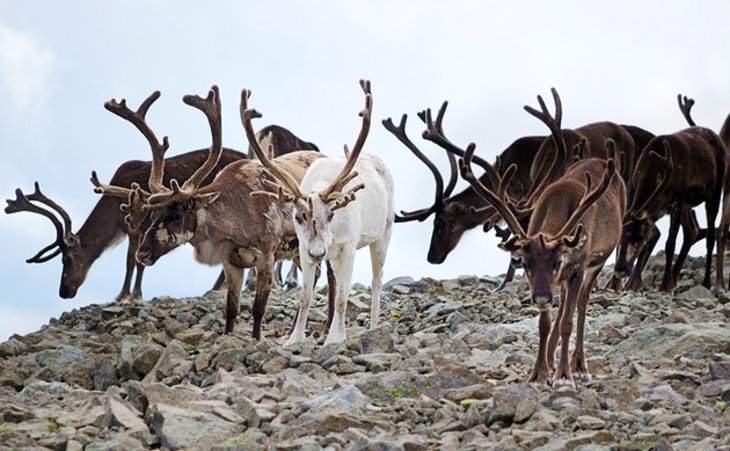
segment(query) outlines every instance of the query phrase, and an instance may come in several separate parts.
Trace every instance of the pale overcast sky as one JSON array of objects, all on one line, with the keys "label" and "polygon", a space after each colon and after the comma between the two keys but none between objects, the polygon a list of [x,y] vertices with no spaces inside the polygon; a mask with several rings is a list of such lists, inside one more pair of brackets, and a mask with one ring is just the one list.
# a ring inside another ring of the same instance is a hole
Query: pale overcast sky
[{"label": "pale overcast sky", "polygon": [[[465,1],[221,1],[217,2],[143,1],[119,2],[77,1],[52,2],[0,0],[0,193],[11,199],[17,187],[31,193],[36,179],[46,194],[68,209],[76,231],[98,200],[88,179],[93,168],[107,181],[122,161],[149,158],[149,147],[134,128],[102,108],[105,100],[124,97],[135,107],[155,89],[163,94],[147,117],[158,136],[170,135],[169,156],[209,145],[209,130],[201,114],[180,102],[183,94],[205,94],[212,84],[220,85],[224,120],[224,145],[243,151],[247,146],[237,113],[240,89],[253,89],[251,104],[265,115],[256,126],[276,123],[317,144],[327,155],[340,156],[343,144],[355,141],[363,98],[357,82],[361,77],[372,80],[375,119],[365,150],[381,156],[391,168],[396,184],[396,209],[412,210],[427,206],[433,199],[433,180],[428,170],[379,124],[382,119],[409,113],[409,136],[443,168],[448,168],[442,150],[420,140],[421,125],[414,113],[450,100],[444,128],[455,143],[477,142],[477,154],[491,160],[517,137],[547,133],[544,126],[522,110],[524,104],[536,105],[535,96],[556,87],[562,96],[566,129],[601,120],[637,125],[656,133],[670,133],[686,126],[675,103],[679,92],[695,98],[695,121],[718,131],[730,108],[730,4],[723,1],[617,1],[600,3],[577,1],[525,2]],[[35,214],[0,215],[1,264],[0,341],[15,333],[29,333],[68,309],[112,300],[122,284],[126,242],[103,255],[94,265],[74,300],[58,299],[61,258],[36,266],[24,261],[55,238],[50,221]],[[396,225],[385,269],[385,279],[403,275],[449,278],[462,274],[502,274],[508,256],[496,248],[497,240],[478,231],[471,232],[441,266],[425,262],[432,225],[431,221]],[[196,264],[189,245],[164,258],[145,272],[144,295],[194,296],[206,292],[220,270]],[[369,285],[370,267],[367,250],[360,251],[354,279]]]}]

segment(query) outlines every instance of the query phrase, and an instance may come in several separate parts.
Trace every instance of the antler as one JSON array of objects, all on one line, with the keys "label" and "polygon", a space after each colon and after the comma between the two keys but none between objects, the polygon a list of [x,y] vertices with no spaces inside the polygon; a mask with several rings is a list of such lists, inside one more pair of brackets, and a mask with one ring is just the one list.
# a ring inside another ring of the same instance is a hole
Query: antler
[{"label": "antler", "polygon": [[590,207],[601,197],[608,187],[616,170],[615,157],[615,142],[608,138],[606,145],[609,157],[607,161],[606,169],[600,183],[595,189],[591,190],[592,182],[588,172],[585,173],[586,179],[586,185],[584,194],[578,206],[572,214],[561,230],[557,235],[556,238],[565,236],[569,234],[574,230]]},{"label": "antler", "polygon": [[[438,145],[444,149],[450,154],[453,154],[461,158],[465,156],[465,151],[451,142],[445,135],[442,122],[448,105],[448,101],[444,101],[437,114],[435,123],[432,119],[431,109],[429,108],[418,114],[419,118],[426,124],[427,128],[422,134],[422,137]],[[493,186],[497,186],[499,175],[491,164],[478,156],[474,155],[473,162],[484,168]]]},{"label": "antler", "polygon": [[550,114],[542,97],[538,94],[537,99],[541,108],[541,112],[527,105],[523,106],[527,112],[542,121],[549,129],[556,147],[556,154],[547,172],[545,172],[541,178],[533,182],[533,186],[530,188],[525,205],[532,205],[536,197],[541,193],[544,186],[549,180],[552,175],[562,163],[566,161],[568,157],[568,150],[561,131],[562,113],[562,103],[555,87],[551,89],[556,109],[554,117]]},{"label": "antler", "polygon": [[114,99],[107,101],[103,106],[109,111],[133,124],[143,135],[149,142],[153,157],[153,162],[149,180],[149,190],[154,193],[166,190],[162,183],[164,171],[164,155],[169,146],[168,136],[164,136],[161,144],[154,133],[148,125],[145,117],[149,108],[161,95],[160,91],[156,91],[146,98],[135,113],[127,107],[125,98],[118,102]]},{"label": "antler", "polygon": [[485,186],[476,178],[471,168],[471,164],[474,151],[476,147],[474,143],[470,143],[467,148],[463,159],[459,160],[461,176],[471,184],[477,194],[493,206],[502,217],[514,235],[524,238],[526,234],[520,223],[506,204],[503,199]]},{"label": "antler", "polygon": [[424,209],[410,212],[401,211],[403,216],[396,215],[396,222],[405,222],[414,220],[423,221],[432,213],[441,208],[444,198],[449,197],[444,193],[443,179],[438,169],[431,160],[422,153],[417,147],[407,136],[405,128],[407,119],[407,115],[403,113],[399,126],[395,126],[391,118],[386,119],[382,121],[385,128],[407,147],[419,159],[427,166],[432,173],[435,179],[436,187],[435,197],[433,205]]},{"label": "antler", "polygon": [[697,126],[691,116],[691,110],[695,102],[694,100],[685,96],[678,94],[677,98],[679,107],[684,117],[691,127]]},{"label": "antler", "polygon": [[253,196],[273,197],[277,202],[297,202],[304,198],[298,183],[290,174],[273,163],[272,156],[267,154],[263,149],[257,137],[252,124],[252,119],[259,118],[263,115],[256,110],[248,108],[248,100],[251,95],[251,90],[245,89],[241,91],[240,111],[240,115],[243,127],[251,147],[261,163],[280,183],[265,181],[268,186],[277,190],[277,194],[265,191],[255,191],[250,194]]},{"label": "antler", "polygon": [[[57,233],[55,241],[42,249],[32,257],[26,260],[27,263],[42,263],[51,259],[60,253],[67,246],[66,242],[66,238],[71,236],[70,230],[71,224],[70,219],[64,210],[54,202],[43,195],[40,191],[38,182],[35,182],[35,192],[27,198],[20,188],[15,190],[16,200],[6,199],[7,205],[4,211],[7,215],[23,211],[39,214],[48,218],[53,223]],[[62,216],[67,226],[66,231],[56,216],[51,212],[39,207],[31,202],[31,199],[44,203],[59,212],[63,211]],[[58,247],[55,251],[48,255],[44,256],[45,253],[54,248]]]},{"label": "antler", "polygon": [[[372,100],[371,85],[369,80],[360,80],[360,85],[365,95],[365,107],[359,114],[362,119],[362,123],[360,131],[352,151],[350,152],[345,144],[345,154],[349,154],[348,158],[344,166],[340,172],[325,190],[319,193],[321,199],[325,202],[338,198],[338,200],[347,198],[347,196],[362,188],[348,190],[350,191],[342,197],[338,194],[347,183],[357,176],[357,172],[352,170],[361,152],[368,134],[371,122],[372,110]],[[349,196],[353,199],[355,196]],[[345,205],[351,201],[345,202]]]},{"label": "antler", "polygon": [[181,200],[188,199],[217,164],[222,152],[222,130],[221,107],[218,86],[213,85],[209,91],[208,96],[204,99],[196,95],[187,95],[183,97],[183,102],[202,111],[208,119],[212,137],[212,141],[207,158],[203,164],[180,186],[176,179],[170,181],[171,190],[166,190],[154,193],[150,196],[147,203],[143,208],[147,210],[159,209]]}]

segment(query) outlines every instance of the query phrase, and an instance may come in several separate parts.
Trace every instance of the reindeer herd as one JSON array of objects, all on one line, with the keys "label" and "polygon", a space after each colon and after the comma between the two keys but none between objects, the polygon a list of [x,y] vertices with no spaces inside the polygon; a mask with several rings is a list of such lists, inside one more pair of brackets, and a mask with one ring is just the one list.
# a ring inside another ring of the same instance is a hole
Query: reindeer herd
[{"label": "reindeer herd", "polygon": [[[256,132],[252,121],[263,116],[250,106],[251,90],[241,91],[240,119],[250,147],[248,155],[223,147],[220,94],[214,85],[205,98],[188,94],[182,101],[204,113],[211,131],[211,147],[165,158],[169,138],[159,140],[145,119],[148,110],[161,94],[155,91],[134,112],[124,101],[108,100],[106,109],[134,125],[149,143],[153,160],[123,162],[107,185],[93,171],[91,181],[101,198],[76,234],[67,211],[40,191],[38,182],[30,195],[17,188],[15,200],[7,200],[6,214],[28,211],[47,217],[56,228],[56,240],[26,261],[41,264],[61,254],[63,267],[59,296],[73,298],[95,260],[127,235],[128,243],[125,278],[117,301],[142,297],[141,285],[144,268],[186,242],[194,247],[197,262],[224,267],[213,288],[226,287],[225,333],[233,333],[246,269],[250,268],[248,285],[254,287],[252,336],[260,340],[268,297],[273,286],[282,284],[281,261],[295,262],[285,284],[297,286],[296,268],[302,271],[300,303],[285,346],[305,341],[306,323],[317,279],[326,268],[329,297],[325,345],[346,340],[346,312],[356,250],[369,246],[372,265],[371,329],[378,326],[383,268],[394,223],[435,219],[427,261],[442,264],[467,230],[482,226],[485,232],[494,229],[501,240],[499,247],[510,254],[508,270],[499,290],[512,280],[516,269],[522,267],[538,312],[539,350],[528,382],[562,384],[590,378],[584,350],[585,315],[591,292],[607,259],[615,252],[616,264],[609,289],[643,290],[642,272],[661,234],[655,223],[666,214],[671,219],[665,247],[666,263],[659,290],[672,291],[691,246],[704,238],[707,256],[703,284],[717,294],[724,290],[723,259],[730,220],[730,115],[719,134],[695,124],[691,116],[692,100],[679,96],[679,108],[691,127],[658,137],[639,127],[600,121],[574,129],[562,129],[562,102],[553,88],[554,115],[539,95],[539,110],[525,105],[526,111],[548,126],[549,135],[518,138],[491,163],[475,155],[475,143],[460,147],[446,137],[443,124],[447,103],[442,104],[434,119],[430,108],[417,114],[426,127],[421,136],[446,151],[451,172],[446,183],[439,170],[406,134],[406,113],[397,126],[389,117],[382,125],[428,167],[435,179],[434,204],[418,210],[394,214],[394,181],[384,161],[363,151],[372,121],[373,98],[369,81],[359,82],[365,98],[360,131],[351,150],[346,145],[343,158],[329,158],[313,144],[300,139],[283,127],[270,125]],[[693,209],[703,203],[708,226],[700,229]],[[576,342],[571,356],[568,348],[577,306]],[[459,175],[471,186],[453,195]],[[550,311],[557,288],[560,296],[554,323]],[[681,226],[684,241],[675,257],[676,239]],[[713,250],[717,257],[714,283],[711,277]],[[483,174],[475,175],[475,163]]]}]

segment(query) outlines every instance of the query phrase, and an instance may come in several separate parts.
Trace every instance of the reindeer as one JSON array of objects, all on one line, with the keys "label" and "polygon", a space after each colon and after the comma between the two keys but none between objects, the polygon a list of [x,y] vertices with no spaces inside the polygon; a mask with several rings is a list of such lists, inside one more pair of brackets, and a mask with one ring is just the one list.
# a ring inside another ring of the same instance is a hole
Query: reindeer
[{"label": "reindeer", "polygon": [[[730,177],[728,177],[728,173],[730,162],[730,156],[729,154],[726,163],[723,187],[720,228],[716,230],[717,249],[716,256],[716,276],[715,283],[712,288],[712,292],[717,295],[725,291],[724,274],[724,256],[730,224]],[[696,123],[691,116],[691,110],[695,102],[693,99],[678,94],[677,99],[680,110],[690,127],[695,127]],[[730,116],[729,114],[721,129],[719,137],[724,144],[727,151],[730,144]],[[707,237],[707,229],[701,231],[694,240],[697,241]],[[696,224],[696,219],[694,215],[694,210],[691,210],[692,219]]]},{"label": "reindeer", "polygon": [[[625,215],[615,272],[622,277],[627,275],[630,266],[627,262],[634,255],[649,255],[658,238],[655,222],[666,214],[670,215],[669,234],[665,245],[666,261],[664,274],[659,290],[670,291],[675,287],[680,270],[692,244],[697,241],[700,231],[692,211],[693,207],[704,202],[707,221],[706,245],[707,256],[703,286],[710,287],[711,258],[715,239],[715,219],[718,213],[728,157],[726,148],[717,134],[703,127],[692,127],[669,135],[656,136],[645,148],[636,164],[632,179],[634,190],[628,210]],[[646,261],[636,260],[626,289],[637,290],[643,286],[640,274]],[[681,225],[683,233],[683,243],[675,262],[674,257],[676,237]]]},{"label": "reindeer", "polygon": [[[187,242],[194,246],[196,259],[202,263],[212,265],[223,264],[227,289],[226,317],[225,333],[232,333],[238,311],[244,268],[256,266],[258,272],[257,289],[252,310],[254,319],[253,338],[261,339],[261,326],[271,286],[274,262],[278,259],[295,257],[296,242],[293,225],[282,209],[268,200],[252,201],[247,193],[261,189],[267,176],[260,162],[245,159],[234,162],[221,171],[210,185],[200,187],[200,182],[211,170],[212,165],[221,153],[221,121],[218,89],[214,86],[205,100],[195,96],[184,96],[184,102],[204,112],[208,119],[213,139],[208,158],[182,185],[172,179],[169,189],[160,182],[165,170],[162,164],[165,147],[159,144],[152,131],[147,129],[152,138],[153,167],[152,172],[155,176],[152,192],[145,192],[136,186],[129,194],[126,220],[134,226],[135,218],[151,213],[151,224],[145,233],[136,255],[139,262],[147,266],[154,264],[161,256]],[[323,156],[317,151],[302,151],[289,153],[274,160],[301,177],[311,162]],[[98,184],[98,189],[107,194],[116,193],[118,187]]]},{"label": "reindeer", "polygon": [[254,135],[251,120],[262,115],[246,105],[251,92],[243,90],[241,102],[241,116],[250,143],[257,155],[278,182],[269,186],[270,190],[252,193],[252,196],[269,198],[281,203],[295,205],[292,214],[299,243],[299,259],[302,267],[303,283],[298,314],[294,328],[284,346],[290,346],[305,339],[306,320],[313,293],[315,268],[322,261],[327,261],[333,269],[337,285],[334,315],[325,344],[342,342],[346,337],[345,316],[356,249],[370,245],[372,269],[371,328],[377,327],[379,321],[380,295],[383,267],[394,221],[393,206],[393,180],[384,163],[374,155],[360,155],[370,128],[372,109],[370,82],[361,80],[360,84],[365,94],[365,108],[361,113],[362,127],[351,153],[345,145],[346,160],[319,160],[313,163],[299,185],[288,169],[272,164]]},{"label": "reindeer", "polygon": [[[602,267],[615,246],[620,234],[621,219],[625,209],[626,189],[621,177],[614,177],[616,170],[614,141],[608,140],[606,144],[609,156],[608,160],[593,158],[582,160],[571,166],[563,176],[546,187],[536,201],[527,232],[522,226],[510,206],[510,202],[483,185],[474,175],[470,166],[475,146],[470,143],[464,158],[460,162],[461,176],[469,182],[480,196],[497,210],[514,235],[510,239],[500,244],[500,248],[511,253],[513,259],[519,260],[526,272],[532,299],[540,311],[539,324],[540,341],[537,359],[527,382],[546,383],[550,377],[549,370],[554,361],[554,353],[559,337],[561,344],[560,359],[552,379],[553,385],[566,384],[574,385],[573,374],[589,378],[583,346],[586,309],[591,290]],[[560,286],[560,302],[554,326],[551,333],[549,308],[556,285]],[[577,304],[578,318],[575,349],[570,364],[568,360],[569,340],[573,323],[573,315]],[[593,190],[592,179],[601,181]]]},{"label": "reindeer", "polygon": [[[30,263],[43,263],[61,254],[63,266],[59,291],[59,296],[64,299],[73,298],[85,280],[89,270],[102,253],[118,244],[126,234],[128,240],[126,267],[123,285],[115,300],[120,302],[126,299],[134,299],[143,297],[141,287],[144,267],[136,261],[135,255],[140,239],[139,231],[130,228],[124,221],[125,214],[120,209],[122,202],[121,197],[110,195],[102,196],[80,228],[76,233],[72,232],[72,222],[68,212],[41,192],[38,182],[35,182],[35,192],[27,196],[19,189],[15,190],[16,200],[7,200],[6,214],[24,211],[40,214],[50,219],[57,231],[56,241],[47,246],[25,262]],[[152,163],[143,161],[129,161],[122,164],[116,171],[109,184],[128,188],[137,183],[144,189],[148,189],[147,181]],[[195,167],[199,166],[207,154],[207,150],[198,150],[165,160],[169,173],[165,180],[167,184],[171,178],[189,177]],[[229,163],[246,157],[245,155],[230,149],[223,149],[221,157],[214,169],[215,173]],[[137,271],[133,289],[129,291],[135,267]],[[212,174],[202,182],[209,183],[213,179]],[[140,230],[144,232],[149,222],[145,222]],[[50,210],[40,207],[32,202],[50,207]]]},{"label": "reindeer", "polygon": [[[427,258],[428,262],[435,264],[443,263],[448,255],[456,246],[466,231],[481,225],[486,233],[493,227],[504,237],[503,232],[496,227],[496,221],[489,221],[494,215],[494,209],[489,209],[479,214],[471,214],[471,209],[486,206],[471,186],[451,197],[458,176],[455,155],[463,157],[464,151],[449,141],[444,134],[442,122],[448,102],[444,102],[438,112],[436,122],[432,120],[430,108],[418,114],[428,127],[423,133],[424,138],[435,143],[446,150],[451,169],[449,181],[445,189],[442,176],[434,164],[417,147],[407,136],[405,129],[407,114],[402,115],[400,124],[396,127],[391,118],[384,120],[383,125],[390,132],[427,166],[434,176],[436,184],[436,193],[433,205],[420,210],[409,212],[401,211],[401,215],[396,215],[395,222],[423,221],[433,214],[434,224]],[[531,136],[517,139],[498,156],[494,166],[485,164],[479,157],[474,156],[474,161],[484,167],[487,172],[479,178],[482,183],[494,190],[499,189],[494,183],[495,177],[492,171],[503,177],[507,169],[515,162],[516,171],[509,186],[508,196],[520,200],[530,187],[529,170],[532,160],[544,137]],[[496,290],[500,292],[514,276],[515,268],[510,263],[505,277]]]},{"label": "reindeer", "polygon": [[[266,149],[269,145],[273,146],[274,151],[274,155],[279,156],[297,150],[310,150],[319,151],[319,149],[314,143],[303,141],[283,127],[273,124],[260,129],[257,133],[257,138]],[[290,270],[285,279],[282,276],[282,267],[283,261],[276,262],[274,284],[283,287],[285,284],[287,289],[295,288],[298,284],[297,275],[297,267],[295,263],[292,264]],[[251,267],[246,278],[245,286],[251,291],[255,291],[256,277],[256,269]],[[248,158],[252,159],[256,158],[255,152],[249,145]],[[222,272],[218,282],[222,283],[223,274]]]}]

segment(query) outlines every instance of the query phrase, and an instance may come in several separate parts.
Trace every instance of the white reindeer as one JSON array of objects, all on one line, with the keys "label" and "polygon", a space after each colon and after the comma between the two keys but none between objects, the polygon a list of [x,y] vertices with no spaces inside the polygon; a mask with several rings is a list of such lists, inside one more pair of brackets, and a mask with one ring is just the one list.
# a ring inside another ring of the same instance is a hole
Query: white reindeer
[{"label": "white reindeer", "polygon": [[345,146],[346,160],[325,159],[316,162],[306,172],[300,187],[292,176],[279,166],[272,163],[257,139],[250,119],[261,117],[260,113],[246,106],[250,91],[243,90],[241,104],[241,116],[248,139],[257,156],[278,182],[267,185],[276,192],[255,192],[252,196],[270,196],[281,202],[294,203],[293,215],[295,228],[299,243],[299,255],[303,278],[300,306],[294,328],[284,346],[304,341],[306,321],[313,294],[316,267],[324,260],[329,262],[335,274],[337,288],[334,313],[325,344],[342,342],[346,338],[345,317],[356,250],[370,245],[372,269],[371,328],[378,327],[382,273],[394,220],[394,187],[392,177],[382,160],[371,154],[358,159],[369,131],[372,111],[372,100],[369,81],[360,80],[365,96],[365,109],[361,112],[362,126],[352,152]]}]

